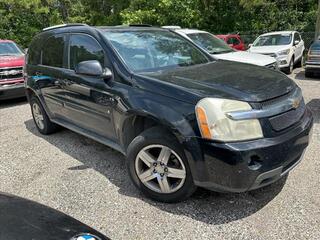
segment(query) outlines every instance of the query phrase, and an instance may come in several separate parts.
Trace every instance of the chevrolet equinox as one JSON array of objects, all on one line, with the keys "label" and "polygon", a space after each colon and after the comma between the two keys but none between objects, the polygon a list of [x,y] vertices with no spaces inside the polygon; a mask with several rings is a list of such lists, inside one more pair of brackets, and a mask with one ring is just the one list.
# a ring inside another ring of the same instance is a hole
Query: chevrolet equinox
[{"label": "chevrolet equinox", "polygon": [[299,163],[308,144],[313,121],[311,113],[305,105],[301,90],[293,81],[280,72],[258,66],[215,59],[191,42],[170,30],[144,26],[94,27],[81,24],[68,24],[45,29],[35,37],[29,48],[25,73],[26,89],[36,127],[43,134],[53,133],[61,126],[91,138],[121,152],[126,156],[128,171],[134,185],[150,198],[165,202],[176,202],[188,198],[198,186],[221,192],[240,192],[252,190],[271,184],[285,175]]}]

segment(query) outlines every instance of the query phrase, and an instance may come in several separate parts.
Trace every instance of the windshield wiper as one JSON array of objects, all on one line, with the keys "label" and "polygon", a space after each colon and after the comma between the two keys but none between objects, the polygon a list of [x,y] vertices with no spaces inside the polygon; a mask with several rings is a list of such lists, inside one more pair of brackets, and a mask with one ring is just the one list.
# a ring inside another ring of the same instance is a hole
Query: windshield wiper
[{"label": "windshield wiper", "polygon": [[226,50],[224,51],[211,51],[208,53],[213,54],[219,54],[233,52],[233,50]]}]

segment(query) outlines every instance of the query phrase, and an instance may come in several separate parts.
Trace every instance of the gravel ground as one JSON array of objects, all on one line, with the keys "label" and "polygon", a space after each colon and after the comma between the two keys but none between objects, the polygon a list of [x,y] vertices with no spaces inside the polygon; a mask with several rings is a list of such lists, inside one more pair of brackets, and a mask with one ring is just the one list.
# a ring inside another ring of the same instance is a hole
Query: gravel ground
[{"label": "gravel ground", "polygon": [[307,151],[303,162],[291,172],[288,178],[262,189],[242,194],[219,194],[199,189],[192,198],[185,202],[177,204],[162,204],[153,202],[141,196],[131,183],[127,175],[122,154],[82,136],[67,130],[48,136],[39,135],[32,120],[29,105],[24,101],[13,101],[1,103],[0,108],[0,191],[13,194],[36,201],[61,211],[87,224],[114,239],[320,239],[320,165],[319,161],[320,123],[320,79],[304,79],[304,73],[297,68],[292,76],[302,88],[307,104],[314,111],[315,121],[313,140]]}]

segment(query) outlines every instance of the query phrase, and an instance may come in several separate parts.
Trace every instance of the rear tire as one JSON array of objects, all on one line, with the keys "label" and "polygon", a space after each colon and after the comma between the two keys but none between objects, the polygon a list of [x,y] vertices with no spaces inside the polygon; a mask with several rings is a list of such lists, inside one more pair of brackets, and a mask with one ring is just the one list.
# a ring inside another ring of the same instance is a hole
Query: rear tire
[{"label": "rear tire", "polygon": [[50,121],[50,120],[43,107],[38,98],[37,98],[33,96],[30,101],[31,109],[34,121],[36,126],[38,130],[41,134],[46,135],[56,132],[59,128],[60,127],[56,124]]},{"label": "rear tire", "polygon": [[142,133],[133,140],[130,144],[127,151],[127,165],[130,176],[135,186],[146,196],[157,201],[170,203],[182,201],[186,199],[192,195],[196,189],[188,163],[182,147],[168,131],[160,127],[152,127]]}]

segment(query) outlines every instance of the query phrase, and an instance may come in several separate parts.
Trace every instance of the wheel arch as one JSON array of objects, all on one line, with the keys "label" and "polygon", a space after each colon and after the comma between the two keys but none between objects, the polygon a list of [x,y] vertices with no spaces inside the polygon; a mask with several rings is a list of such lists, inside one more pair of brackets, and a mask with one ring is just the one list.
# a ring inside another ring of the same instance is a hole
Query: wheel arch
[{"label": "wheel arch", "polygon": [[[183,129],[178,125],[173,122],[169,119],[165,118],[160,118],[150,113],[136,111],[131,113],[123,122],[119,135],[121,136],[120,139],[121,145],[126,149],[133,139],[144,131],[148,129],[153,127],[158,126],[162,128],[170,134],[181,144],[185,137]],[[185,118],[185,122],[187,125],[187,121]],[[189,126],[192,131],[191,126]]]}]

